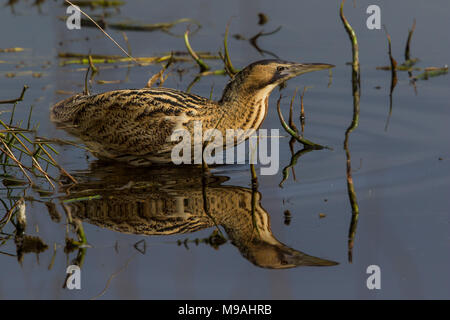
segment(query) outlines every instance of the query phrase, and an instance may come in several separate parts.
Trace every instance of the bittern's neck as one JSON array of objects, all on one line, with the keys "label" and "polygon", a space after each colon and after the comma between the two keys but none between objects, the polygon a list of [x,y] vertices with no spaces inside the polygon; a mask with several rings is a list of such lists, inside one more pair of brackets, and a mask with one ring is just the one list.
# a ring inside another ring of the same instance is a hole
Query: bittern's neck
[{"label": "bittern's neck", "polygon": [[276,84],[263,87],[256,87],[244,79],[240,79],[238,74],[225,88],[219,104],[228,111],[226,111],[227,124],[230,128],[247,130],[245,129],[258,129],[264,120],[267,113],[268,101],[269,96]]}]

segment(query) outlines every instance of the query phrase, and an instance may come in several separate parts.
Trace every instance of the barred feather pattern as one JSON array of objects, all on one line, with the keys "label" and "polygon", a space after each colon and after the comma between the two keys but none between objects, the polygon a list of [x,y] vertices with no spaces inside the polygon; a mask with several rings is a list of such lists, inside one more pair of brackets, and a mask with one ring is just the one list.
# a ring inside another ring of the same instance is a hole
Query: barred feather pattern
[{"label": "barred feather pattern", "polygon": [[[201,121],[203,133],[209,129],[219,129],[225,138],[226,129],[240,129],[245,130],[258,128],[263,121],[267,110],[267,100],[268,94],[234,101],[233,106],[220,104],[214,101],[195,95],[172,89],[161,88],[152,89],[118,90],[90,96],[86,95],[76,95],[54,105],[51,110],[51,120],[61,128],[82,140],[95,156],[101,159],[112,159],[136,165],[146,165],[154,163],[167,163],[171,161],[170,156],[171,149],[177,142],[171,141],[171,136],[175,129],[187,129],[193,137],[194,120]],[[244,141],[248,137],[244,137],[240,142]]]}]

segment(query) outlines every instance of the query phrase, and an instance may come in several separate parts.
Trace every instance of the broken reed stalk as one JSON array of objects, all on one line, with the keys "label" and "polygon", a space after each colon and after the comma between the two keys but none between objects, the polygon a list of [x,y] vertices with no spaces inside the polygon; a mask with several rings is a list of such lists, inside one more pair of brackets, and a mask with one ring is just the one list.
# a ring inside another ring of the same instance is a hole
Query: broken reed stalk
[{"label": "broken reed stalk", "polygon": [[43,152],[47,155],[52,163],[51,164],[60,170],[62,174],[63,174],[69,178],[72,182],[77,183],[77,180],[71,175],[61,166],[57,163],[47,150],[44,148],[42,144],[38,144],[41,148]]},{"label": "broken reed stalk", "polygon": [[200,72],[202,72],[210,70],[210,67],[201,59],[199,57],[192,48],[189,42],[188,36],[189,32],[188,30],[187,30],[184,35],[184,39],[186,47],[188,51],[191,56],[199,66],[200,68]]},{"label": "broken reed stalk", "polygon": [[416,21],[414,18],[412,27],[408,32],[408,36],[405,48],[405,63],[411,60],[410,53],[410,44],[412,37],[413,34],[415,30],[416,25]]},{"label": "broken reed stalk", "polygon": [[210,68],[192,48],[190,45],[188,36],[189,30],[186,31],[184,35],[185,44],[189,54],[200,67],[200,71],[199,73],[188,86],[189,87],[185,90],[189,93],[195,83],[199,81],[202,76],[215,75],[224,75],[228,74],[231,78],[232,77],[239,72],[239,69],[234,68],[231,61],[228,48],[228,43],[227,41],[229,28],[229,24],[227,24],[224,39],[224,48],[225,56],[219,51],[219,58],[223,61],[224,65],[224,69],[214,70],[210,70]]},{"label": "broken reed stalk", "polygon": [[349,139],[350,133],[357,128],[359,121],[359,106],[360,94],[358,82],[359,82],[359,76],[352,72],[352,82],[354,82],[353,89],[353,116],[352,121],[350,125],[347,129],[345,133],[344,147],[346,156],[346,168],[347,186],[349,199],[352,211],[352,216],[348,234],[348,258],[349,262],[352,262],[354,242],[359,214],[359,208],[353,180],[352,175],[351,156],[348,143]]},{"label": "broken reed stalk", "polygon": [[360,94],[360,71],[358,45],[356,34],[351,26],[348,22],[343,13],[343,6],[346,0],[343,0],[340,7],[340,16],[344,26],[349,36],[352,46],[352,85],[353,107],[353,113],[352,122],[345,132],[344,147],[346,158],[346,167],[347,187],[349,200],[352,210],[352,216],[348,234],[348,258],[349,262],[352,262],[352,255],[356,230],[359,214],[359,208],[358,204],[352,176],[351,160],[351,156],[348,144],[350,133],[357,128],[359,122]]},{"label": "broken reed stalk", "polygon": [[251,163],[250,165],[251,183],[251,188],[252,192],[251,197],[251,211],[253,230],[256,230],[257,234],[260,235],[259,228],[256,219],[256,208],[257,202],[256,204],[257,198],[256,196],[258,192],[257,190],[258,188],[258,181],[256,172],[255,165]]},{"label": "broken reed stalk", "polygon": [[391,77],[391,95],[395,87],[397,83],[397,63],[392,54],[391,39],[386,27],[385,26],[385,30],[388,42],[388,52],[390,61]]},{"label": "broken reed stalk", "polygon": [[[32,161],[34,169],[35,168],[40,172],[41,172],[52,188],[55,189],[55,187],[51,180],[56,181],[56,179],[52,177],[44,170],[36,159],[37,152],[32,152],[17,136],[13,131],[11,134],[15,140],[22,146],[23,150],[21,150],[22,154],[24,153],[30,157]],[[24,168],[33,173],[33,171],[22,164],[14,155],[4,140],[2,139],[1,141],[4,145],[7,151],[5,154],[15,162],[16,162],[21,169]],[[0,124],[6,126],[1,119]],[[27,178],[30,177],[26,174]],[[45,150],[42,146],[40,147]]]},{"label": "broken reed stalk", "polygon": [[84,89],[83,94],[89,96],[90,94],[89,86],[88,81],[88,76],[91,69],[91,64],[89,64],[85,74],[84,83]]},{"label": "broken reed stalk", "polygon": [[[389,111],[387,121],[386,119],[385,131],[387,131],[392,113],[393,105],[393,92],[397,83],[398,80],[397,75],[397,63],[392,54],[391,38],[388,32],[386,27],[385,26],[385,30],[388,42],[388,52],[390,61],[391,77],[391,82],[389,98]],[[409,54],[409,48],[408,50],[408,56]],[[409,38],[408,42],[411,39]],[[412,35],[412,33],[409,34]]]},{"label": "broken reed stalk", "polygon": [[1,141],[7,150],[5,150],[0,147],[0,151],[2,152],[15,162],[21,170],[24,175],[28,181],[30,185],[33,185],[33,181],[32,180],[26,172],[24,167],[21,163],[15,156],[4,141],[2,139]]},{"label": "broken reed stalk", "polygon": [[[289,175],[289,169],[292,169],[294,174],[294,168],[297,163],[299,158],[303,155],[314,150],[315,149],[309,148],[304,148],[294,153],[291,157],[290,163],[285,167],[283,168],[282,173],[283,177],[281,182],[279,183],[279,187],[282,188],[285,181],[288,179]],[[295,177],[294,175],[294,179],[295,181]]]},{"label": "broken reed stalk", "polygon": [[281,94],[277,102],[277,110],[280,120],[281,123],[283,127],[286,131],[288,133],[299,142],[305,146],[311,148],[319,150],[322,149],[331,149],[330,147],[324,146],[317,144],[298,135],[286,122],[281,112],[280,105],[280,103],[282,96]]},{"label": "broken reed stalk", "polygon": [[352,63],[353,69],[359,73],[359,48],[357,40],[356,34],[351,26],[345,17],[343,12],[343,8],[346,0],[342,0],[340,8],[340,15],[341,21],[342,21],[346,31],[349,36],[352,46]]},{"label": "broken reed stalk", "polygon": [[48,175],[42,168],[39,163],[34,156],[32,151],[19,139],[17,137],[13,132],[12,134],[19,143],[25,150],[27,153],[31,158],[33,163],[33,167],[34,167],[43,174],[53,189],[55,189],[55,187],[51,180],[52,179],[56,181],[57,180],[53,178]]},{"label": "broken reed stalk", "polygon": [[228,21],[226,28],[224,38],[224,57],[223,62],[224,60],[225,69],[230,76],[231,77],[235,75],[235,74],[239,72],[239,70],[235,69],[232,64],[229,53],[227,39],[228,38],[229,26],[230,23]]},{"label": "broken reed stalk", "polygon": [[303,89],[303,91],[300,97],[300,109],[301,107],[300,114],[301,132],[302,137],[304,133],[304,132],[306,117],[305,118],[304,103],[304,96],[305,94],[307,89],[311,87],[305,86]]},{"label": "broken reed stalk", "polygon": [[158,73],[154,74],[148,81],[146,85],[147,88],[151,88],[158,80],[160,81],[159,86],[163,86],[162,85],[165,81],[167,79],[168,75],[164,78],[163,76],[164,72],[168,69],[173,62],[173,53],[171,53],[171,57],[167,62],[161,69]]},{"label": "broken reed stalk", "polygon": [[263,33],[265,32],[261,31],[254,36],[249,39],[250,44],[262,55],[266,54],[265,53],[270,55],[278,59],[279,57],[275,54],[269,51],[261,49],[258,44],[257,41],[260,37],[272,35],[280,31],[282,27],[280,26],[273,30],[274,31]]},{"label": "broken reed stalk", "polygon": [[2,100],[1,99],[0,104],[14,104],[18,102],[22,101],[25,93],[28,88],[27,84],[26,86],[25,84],[20,95],[18,98],[9,100]]},{"label": "broken reed stalk", "polygon": [[122,32],[122,35],[127,46],[127,51],[130,56],[132,55],[131,49],[131,45],[130,45],[128,37],[126,33],[124,32]]},{"label": "broken reed stalk", "polygon": [[93,74],[97,73],[98,71],[98,70],[95,66],[93,62],[92,56],[89,53],[88,58],[89,65],[91,69]]},{"label": "broken reed stalk", "polygon": [[0,221],[0,225],[4,225],[3,226],[7,224],[11,218],[13,214],[16,207],[22,203],[23,203],[23,198],[21,198],[15,202],[13,206],[9,209],[5,215]]},{"label": "broken reed stalk", "polygon": [[79,219],[74,219],[73,221],[75,226],[79,241],[81,245],[87,244],[87,240],[82,223],[83,222]]},{"label": "broken reed stalk", "polygon": [[294,122],[293,117],[293,107],[294,101],[298,91],[298,86],[295,90],[290,102],[289,117],[289,125],[298,135],[298,130]]}]

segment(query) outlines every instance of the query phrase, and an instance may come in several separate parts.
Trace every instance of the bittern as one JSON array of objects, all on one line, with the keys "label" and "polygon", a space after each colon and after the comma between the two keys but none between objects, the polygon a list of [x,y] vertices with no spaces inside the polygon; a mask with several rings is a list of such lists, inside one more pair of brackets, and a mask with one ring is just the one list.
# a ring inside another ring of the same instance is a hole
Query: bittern
[{"label": "bittern", "polygon": [[[267,114],[269,96],[273,89],[285,81],[305,73],[334,67],[333,65],[320,63],[295,63],[278,60],[262,60],[251,64],[235,75],[226,86],[219,101],[213,101],[197,95],[166,88],[150,88],[131,90],[117,90],[94,95],[75,95],[54,105],[51,109],[51,120],[70,133],[81,138],[94,155],[101,159],[113,159],[135,165],[149,165],[153,163],[171,163],[171,149],[177,144],[170,139],[175,129],[183,128],[192,134],[195,120],[201,121],[203,131],[210,129],[220,130],[224,135],[227,129],[257,130],[263,122]],[[249,137],[245,136],[237,144]]]}]

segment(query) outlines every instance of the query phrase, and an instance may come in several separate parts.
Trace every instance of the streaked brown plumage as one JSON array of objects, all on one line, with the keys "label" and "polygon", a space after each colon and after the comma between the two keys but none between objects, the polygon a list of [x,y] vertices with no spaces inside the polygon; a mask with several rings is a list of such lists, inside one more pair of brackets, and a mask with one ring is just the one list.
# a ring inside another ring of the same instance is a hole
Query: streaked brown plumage
[{"label": "streaked brown plumage", "polygon": [[[259,192],[246,188],[228,185],[220,185],[229,178],[222,176],[208,175],[206,186],[202,185],[201,169],[184,166],[178,167],[167,167],[137,168],[131,171],[127,167],[115,164],[107,166],[101,165],[89,172],[75,175],[79,183],[66,185],[69,195],[64,197],[62,204],[72,217],[106,228],[120,232],[145,235],[164,235],[185,234],[216,226],[223,227],[232,243],[237,247],[243,256],[257,266],[269,268],[287,268],[301,266],[333,266],[335,262],[311,256],[291,248],[276,239],[271,230],[269,215],[261,205],[261,196]],[[204,196],[208,204],[209,212],[205,213]],[[252,211],[252,197],[255,197],[255,205]]]},{"label": "streaked brown plumage", "polygon": [[[247,66],[230,81],[224,90],[221,100],[216,102],[199,96],[172,89],[160,88],[129,90],[118,90],[90,96],[84,95],[76,95],[54,105],[51,110],[51,120],[72,134],[82,139],[96,157],[107,159],[113,159],[139,165],[170,162],[170,151],[176,143],[169,140],[174,129],[184,128],[193,134],[193,120],[201,120],[203,129],[219,129],[225,137],[225,129],[259,129],[267,113],[268,98],[272,90],[282,82],[304,73],[334,67],[327,64],[299,64],[275,60],[263,60]],[[240,143],[247,137],[243,139],[235,142]]]}]

